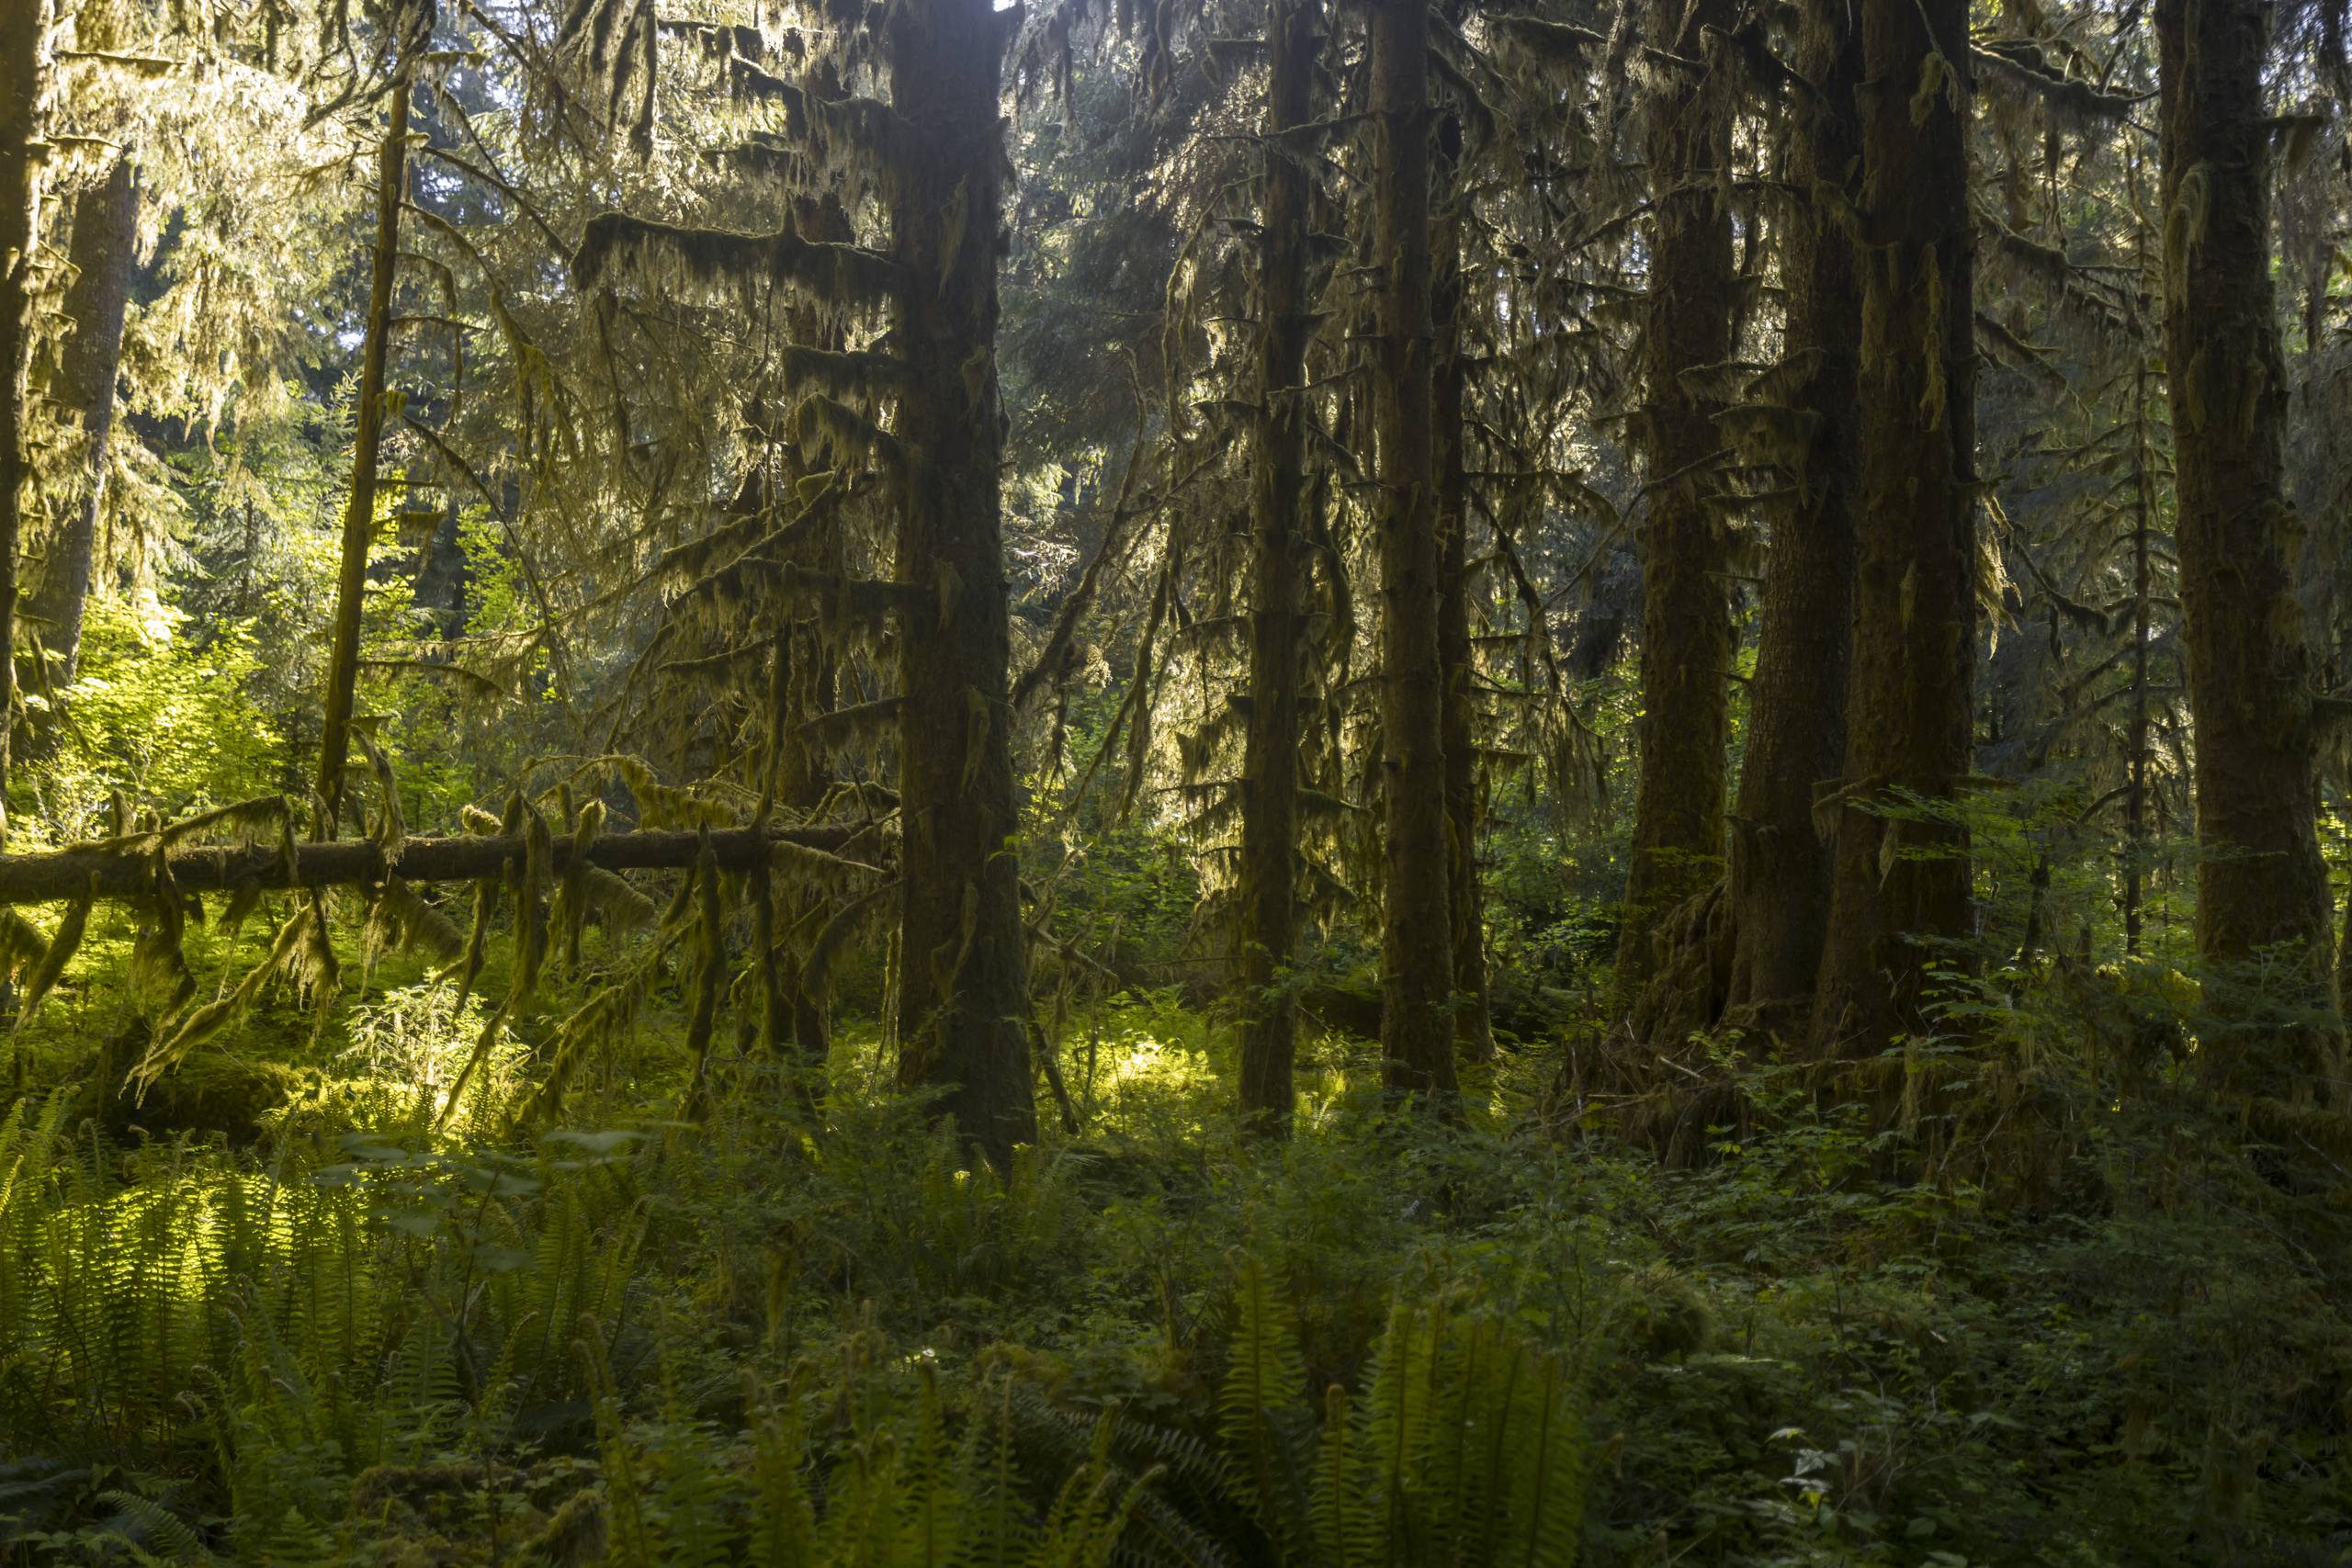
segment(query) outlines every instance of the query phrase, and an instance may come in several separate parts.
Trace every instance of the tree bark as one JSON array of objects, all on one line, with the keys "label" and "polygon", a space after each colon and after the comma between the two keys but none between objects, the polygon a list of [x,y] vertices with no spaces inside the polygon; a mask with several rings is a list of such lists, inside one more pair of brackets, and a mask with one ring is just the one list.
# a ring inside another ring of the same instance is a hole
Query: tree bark
[{"label": "tree bark", "polygon": [[[1723,869],[1728,735],[1727,680],[1736,654],[1723,527],[1709,502],[1715,487],[1709,459],[1723,444],[1714,418],[1723,403],[1684,382],[1683,373],[1721,364],[1732,356],[1733,227],[1717,182],[1731,152],[1729,106],[1692,73],[1660,68],[1645,113],[1647,158],[1652,183],[1648,290],[1642,348],[1646,396],[1634,429],[1645,472],[1648,511],[1636,539],[1643,575],[1639,760],[1629,868],[1615,976],[1616,1011],[1630,1012],[1657,965],[1656,931],[1665,912],[1719,879]],[[1729,0],[1663,0],[1652,12],[1649,43],[1667,53],[1689,58],[1701,52],[1701,28],[1729,25]]]},{"label": "tree bark", "polygon": [[1269,9],[1270,74],[1264,129],[1256,430],[1253,455],[1250,706],[1243,768],[1240,915],[1236,968],[1244,1010],[1238,1100],[1243,1113],[1269,1131],[1286,1130],[1294,1103],[1297,997],[1286,976],[1295,953],[1299,845],[1302,577],[1305,556],[1306,351],[1311,327],[1307,276],[1311,186],[1306,168],[1274,146],[1274,138],[1309,121],[1321,20],[1318,0],[1272,0]]},{"label": "tree bark", "polygon": [[45,46],[51,8],[46,0],[0,0],[0,840],[6,840],[6,801],[17,700],[15,619],[25,496],[29,468],[29,378],[33,310],[32,272],[40,231],[40,163],[44,150]]},{"label": "tree bark", "polygon": [[944,1090],[938,1106],[1000,1171],[1008,1170],[1014,1145],[1035,1138],[1015,835],[1018,826],[1010,745],[1008,598],[1001,552],[999,476],[1002,433],[995,358],[1002,168],[999,98],[1004,24],[985,0],[911,0],[897,9],[890,33],[893,104],[916,132],[920,151],[898,171],[893,217],[897,257],[908,280],[898,318],[910,376],[899,406],[899,436],[911,457],[898,539],[897,579],[937,592],[936,628],[911,623],[899,638],[901,709],[899,756],[903,834],[899,1016],[901,1084]]},{"label": "tree bark", "polygon": [[1456,180],[1463,132],[1458,118],[1449,115],[1438,129],[1437,213],[1432,231],[1432,304],[1435,347],[1433,432],[1440,556],[1439,653],[1444,680],[1442,732],[1450,913],[1455,1004],[1453,1037],[1461,1061],[1486,1062],[1494,1053],[1484,941],[1483,889],[1477,857],[1480,819],[1476,761],[1476,661],[1470,615],[1471,573],[1468,558],[1468,491],[1464,426],[1468,366],[1462,345],[1464,304],[1462,195]]},{"label": "tree bark", "polygon": [[410,77],[405,62],[397,69],[388,100],[387,122],[378,158],[377,218],[369,302],[357,395],[352,479],[344,518],[316,789],[322,804],[318,835],[332,838],[340,814],[355,699],[368,558],[376,524],[379,459],[381,443],[385,369],[400,245],[400,209],[405,196]]},{"label": "tree bark", "polygon": [[1967,931],[1971,892],[1966,830],[1954,823],[1895,816],[1903,791],[1932,803],[1951,803],[1971,763],[1974,617],[1973,246],[1966,144],[1970,100],[1967,0],[1862,0],[1860,406],[1867,411],[1860,439],[1861,512],[1871,520],[1858,540],[1853,670],[1832,896],[1813,1021],[1815,1046],[1825,1053],[1872,1054],[1901,1031],[1923,1031],[1932,942]]},{"label": "tree bark", "polygon": [[1428,65],[1429,27],[1426,0],[1375,0],[1370,9],[1370,113],[1377,128],[1374,231],[1378,281],[1374,411],[1379,499],[1378,551],[1384,604],[1382,701],[1385,876],[1383,929],[1383,1042],[1386,1084],[1392,1092],[1449,1102],[1456,1090],[1451,1002],[1453,981],[1442,745],[1443,681],[1439,645],[1440,570],[1432,442],[1433,404]]},{"label": "tree bark", "polygon": [[2273,6],[2259,0],[2159,0],[2162,182],[2165,253],[2165,329],[2178,489],[2177,527],[2199,841],[2198,952],[2224,984],[2224,1008],[2243,1005],[2229,974],[2273,945],[2293,950],[2290,962],[2267,975],[2273,1002],[2301,1012],[2300,1026],[2249,1029],[2209,1047],[2206,1058],[2217,1085],[2237,1092],[2278,1095],[2311,1089],[2335,1052],[2336,1000],[2327,964],[2332,909],[2315,829],[2319,794],[2312,660],[2294,582],[2303,547],[2303,523],[2285,495],[2281,438],[2288,392],[2270,272],[2270,140],[2262,78]]},{"label": "tree bark", "polygon": [[75,203],[70,253],[75,275],[63,303],[74,328],[63,347],[58,384],[58,403],[80,416],[87,490],[51,544],[28,603],[28,617],[43,623],[38,633],[56,666],[51,679],[60,688],[74,679],[108,465],[123,331],[136,252],[139,192],[129,158],[119,156],[104,186],[85,192]]},{"label": "tree bark", "polygon": [[1828,203],[1846,192],[1860,144],[1854,96],[1861,70],[1860,37],[1840,5],[1808,6],[1798,69],[1819,91],[1790,103],[1798,123],[1791,176],[1801,188],[1818,193],[1804,215],[1781,231],[1788,296],[1784,354],[1813,367],[1791,396],[1792,406],[1813,423],[1794,502],[1773,528],[1761,596],[1757,661],[1749,691],[1750,716],[1730,844],[1729,894],[1732,940],[1726,1004],[1768,1014],[1790,1008],[1802,1027],[1816,979],[1830,898],[1831,852],[1813,825],[1814,791],[1842,770],[1852,638],[1859,412],[1856,397],[1860,330],[1855,252]]}]

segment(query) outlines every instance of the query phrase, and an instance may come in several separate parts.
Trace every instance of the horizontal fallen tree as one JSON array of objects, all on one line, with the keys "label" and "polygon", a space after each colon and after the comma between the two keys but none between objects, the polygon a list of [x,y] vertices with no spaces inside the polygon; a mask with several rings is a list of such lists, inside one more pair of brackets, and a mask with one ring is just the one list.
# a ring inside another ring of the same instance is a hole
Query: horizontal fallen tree
[{"label": "horizontal fallen tree", "polygon": [[[173,847],[161,851],[172,882],[184,893],[371,885],[393,875],[411,883],[482,881],[523,864],[528,846],[525,834],[404,838],[392,852],[372,840],[266,845]],[[118,840],[39,853],[0,854],[0,907],[74,900],[94,892],[100,898],[137,897],[155,888],[157,850]],[[753,826],[710,830],[707,839],[719,869],[741,872],[764,862],[782,845],[834,853],[873,829],[866,824],[784,828]],[[639,830],[598,835],[585,845],[589,864],[610,871],[690,869],[699,855],[704,835],[694,830]],[[558,832],[548,845],[551,872],[560,876],[576,852],[573,838]]]}]

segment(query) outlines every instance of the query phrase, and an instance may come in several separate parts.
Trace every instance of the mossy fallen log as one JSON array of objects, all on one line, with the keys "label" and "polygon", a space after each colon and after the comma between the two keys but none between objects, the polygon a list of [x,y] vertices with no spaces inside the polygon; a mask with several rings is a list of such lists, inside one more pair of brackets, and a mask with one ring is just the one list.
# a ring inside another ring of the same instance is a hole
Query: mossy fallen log
[{"label": "mossy fallen log", "polygon": [[[166,850],[164,856],[173,881],[183,894],[228,891],[249,884],[266,889],[371,885],[395,874],[406,883],[481,881],[523,863],[526,839],[519,834],[406,839],[393,856],[371,840],[296,844],[289,857],[283,845],[200,846]],[[119,844],[75,846],[50,852],[0,855],[0,907],[78,899],[92,885],[100,898],[135,897],[153,890],[155,862],[153,851]],[[856,824],[782,829],[749,827],[715,830],[709,836],[720,869],[742,871],[785,845],[830,852],[841,850],[865,829]],[[700,839],[691,830],[649,830],[600,835],[584,851],[590,864],[612,871],[689,868],[696,859]],[[552,843],[552,873],[560,877],[576,852],[570,837],[557,837]]]}]

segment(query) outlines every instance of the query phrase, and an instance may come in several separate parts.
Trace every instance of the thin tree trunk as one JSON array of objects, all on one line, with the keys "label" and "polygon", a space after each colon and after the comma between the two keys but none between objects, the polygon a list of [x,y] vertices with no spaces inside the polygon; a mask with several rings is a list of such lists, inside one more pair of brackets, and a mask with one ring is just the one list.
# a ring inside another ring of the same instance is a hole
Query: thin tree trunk
[{"label": "thin tree trunk", "polygon": [[1275,137],[1309,120],[1321,15],[1318,0],[1272,0],[1269,7],[1270,82],[1264,129],[1261,265],[1259,304],[1257,428],[1253,459],[1250,709],[1245,740],[1239,938],[1236,966],[1244,1011],[1238,1100],[1243,1112],[1271,1132],[1286,1129],[1293,1107],[1297,998],[1286,976],[1296,944],[1301,721],[1301,581],[1305,553],[1306,350],[1311,327],[1307,286],[1310,183],[1306,169],[1274,145]]},{"label": "thin tree trunk", "polygon": [[1462,264],[1462,196],[1455,182],[1463,132],[1458,118],[1449,115],[1439,128],[1438,210],[1432,231],[1433,319],[1436,359],[1433,397],[1440,564],[1439,653],[1444,678],[1443,746],[1450,912],[1456,1008],[1453,1031],[1456,1054],[1463,1061],[1487,1061],[1494,1052],[1484,941],[1483,891],[1477,859],[1480,821],[1476,763],[1476,662],[1471,626],[1464,409],[1468,367],[1462,347],[1464,284]]},{"label": "thin tree trunk", "polygon": [[[777,727],[775,776],[772,782],[777,799],[805,812],[820,806],[830,784],[819,749],[808,741],[803,727],[834,708],[836,669],[820,624],[794,622],[789,605],[779,608],[787,622],[778,629],[772,683],[772,722]],[[786,976],[776,971],[777,958],[771,948],[763,958],[779,1024],[787,1022],[794,1050],[804,1071],[820,1076],[827,1069],[831,1049],[829,998],[821,989],[811,990],[798,975]],[[787,911],[795,921],[808,913],[812,896],[799,893],[786,897]],[[780,1043],[778,1030],[771,1028],[770,1046]],[[838,554],[837,535],[828,530],[832,548]]]},{"label": "thin tree trunk", "polygon": [[1010,747],[1008,597],[1001,539],[1000,467],[1002,430],[995,361],[1002,168],[999,100],[1003,24],[985,0],[910,0],[898,10],[890,36],[893,101],[922,139],[921,151],[899,170],[893,220],[898,257],[908,279],[899,318],[910,377],[899,407],[899,436],[910,455],[909,491],[899,525],[897,579],[937,592],[938,625],[909,625],[899,637],[902,875],[899,1023],[902,1085],[944,1089],[939,1107],[1001,1172],[1008,1169],[1013,1145],[1035,1138],[1017,856],[1012,843],[1018,826]]},{"label": "thin tree trunk", "polygon": [[1974,616],[1973,248],[1966,144],[1970,102],[1967,0],[1862,0],[1861,407],[1867,411],[1860,443],[1862,529],[1859,538],[1852,680],[1833,889],[1814,1018],[1814,1042],[1824,1053],[1873,1053],[1900,1031],[1923,1029],[1933,942],[1966,931],[1971,898],[1967,833],[1954,823],[1896,816],[1902,793],[1949,804],[1971,764]]},{"label": "thin tree trunk", "polygon": [[1370,14],[1370,112],[1378,128],[1374,228],[1378,284],[1374,411],[1380,511],[1378,552],[1384,604],[1382,714],[1385,874],[1383,931],[1383,1039],[1386,1082],[1392,1092],[1446,1101],[1455,1093],[1451,996],[1453,981],[1442,746],[1443,682],[1439,646],[1440,571],[1432,443],[1433,399],[1428,82],[1429,27],[1426,0],[1374,0]]},{"label": "thin tree trunk", "polygon": [[57,686],[69,685],[75,676],[86,598],[91,581],[97,525],[104,501],[125,317],[135,259],[139,194],[129,158],[119,156],[105,186],[85,192],[75,203],[70,253],[76,276],[65,297],[65,312],[74,325],[62,351],[57,400],[79,417],[85,443],[85,493],[51,545],[28,604],[28,616],[43,623],[37,632],[56,667],[51,678]]},{"label": "thin tree trunk", "polygon": [[2165,341],[2175,439],[2180,572],[2199,837],[2198,950],[2220,977],[2275,944],[2296,953],[2265,977],[2307,1026],[2250,1029],[2207,1053],[2217,1084],[2238,1092],[2281,1095],[2309,1087],[2333,1052],[2336,999],[2326,970],[2332,910],[2316,832],[2318,781],[2312,656],[2294,585],[2304,527],[2284,491],[2282,438],[2288,392],[2270,272],[2269,147],[2262,80],[2273,6],[2263,0],[2160,0],[2161,150],[2165,250]]},{"label": "thin tree trunk", "polygon": [[2125,858],[2122,915],[2125,952],[2134,957],[2140,953],[2143,921],[2143,882],[2148,857],[2148,796],[2151,765],[2150,644],[2154,604],[2151,551],[2153,512],[2151,453],[2147,437],[2147,365],[2143,355],[2134,370],[2133,413],[2134,482],[2132,660],[2130,716]]},{"label": "thin tree trunk", "polygon": [[[2150,861],[2149,794],[2153,763],[2151,750],[2153,713],[2150,672],[2154,607],[2153,540],[2155,514],[2154,453],[2150,440],[2149,355],[2144,346],[2136,350],[2132,395],[2133,511],[2132,548],[2132,649],[2123,885],[2121,908],[2126,955],[2140,954],[2144,925],[2145,880]],[[2143,209],[2142,160],[2135,154],[2127,164],[2128,195],[2134,209]],[[2144,276],[2146,258],[2141,226],[2134,225],[2134,262]]]},{"label": "thin tree trunk", "polygon": [[405,197],[410,78],[405,65],[397,71],[388,100],[387,122],[378,158],[377,222],[369,301],[357,395],[352,479],[345,514],[316,790],[322,804],[317,835],[333,838],[340,814],[356,691],[362,618],[370,547],[375,530],[386,359],[399,254],[401,205]]},{"label": "thin tree trunk", "polygon": [[0,0],[0,839],[5,839],[6,791],[17,701],[14,628],[25,494],[29,468],[29,377],[33,310],[32,272],[40,229],[40,158],[44,149],[44,52],[51,9],[46,0]]},{"label": "thin tree trunk", "polygon": [[1809,6],[1798,67],[1819,92],[1791,106],[1799,121],[1791,176],[1801,188],[1822,189],[1825,197],[1782,231],[1788,297],[1784,353],[1792,363],[1811,362],[1810,373],[1792,392],[1792,406],[1814,422],[1795,501],[1775,525],[1761,597],[1757,661],[1749,691],[1750,718],[1733,825],[1729,889],[1733,932],[1727,1004],[1769,1013],[1792,1008],[1801,1027],[1810,1005],[1830,901],[1831,851],[1813,825],[1814,791],[1842,770],[1852,638],[1859,412],[1856,397],[1860,326],[1853,306],[1857,287],[1855,249],[1827,207],[1828,193],[1847,191],[1860,144],[1854,94],[1861,71],[1860,39],[1841,5]]},{"label": "thin tree trunk", "polygon": [[[1731,152],[1729,106],[1690,73],[1662,67],[1645,112],[1652,201],[1647,306],[1642,349],[1646,395],[1634,430],[1646,474],[1648,509],[1636,539],[1643,574],[1639,761],[1629,868],[1615,976],[1615,1010],[1630,1012],[1657,965],[1656,931],[1665,912],[1719,879],[1723,867],[1728,736],[1727,679],[1736,653],[1723,530],[1708,502],[1715,485],[1707,460],[1723,444],[1713,417],[1723,404],[1683,380],[1684,373],[1722,364],[1732,355],[1733,227],[1718,182]],[[1650,44],[1668,54],[1699,54],[1702,27],[1726,27],[1733,9],[1727,0],[1664,0],[1652,11]]]}]

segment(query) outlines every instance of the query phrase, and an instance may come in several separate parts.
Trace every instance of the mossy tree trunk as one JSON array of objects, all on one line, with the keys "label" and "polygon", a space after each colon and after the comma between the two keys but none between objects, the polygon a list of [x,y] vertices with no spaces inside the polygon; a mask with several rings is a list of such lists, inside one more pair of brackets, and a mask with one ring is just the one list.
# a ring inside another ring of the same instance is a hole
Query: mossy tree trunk
[{"label": "mossy tree trunk", "polygon": [[[828,758],[807,727],[837,706],[840,662],[822,615],[808,615],[788,601],[777,604],[780,620],[772,670],[771,722],[775,726],[773,776],[766,782],[777,801],[805,813],[819,809],[833,782]],[[814,1082],[821,1080],[831,1050],[829,999],[821,988],[808,986],[800,975],[770,974],[779,1012],[788,1015],[790,1035],[800,1067]],[[830,527],[808,531],[786,548],[785,558],[798,569],[841,577],[849,573],[841,529]],[[855,232],[839,200],[829,195],[795,202],[795,220],[802,235],[825,243],[854,244]],[[792,309],[788,332],[792,342],[835,353],[846,347],[844,333],[811,304],[800,304]],[[797,487],[811,472],[805,456],[796,442],[786,447],[784,507],[797,504]],[[787,911],[795,923],[806,918],[823,895],[801,888],[786,892]],[[839,86],[829,71],[819,90],[833,96]]]},{"label": "mossy tree trunk", "polygon": [[375,529],[387,358],[400,250],[401,209],[407,189],[406,158],[411,81],[406,66],[397,70],[387,98],[388,117],[377,164],[377,215],[369,300],[357,391],[351,482],[344,517],[321,746],[315,785],[321,804],[318,836],[333,838],[340,814],[355,699],[368,559]]},{"label": "mossy tree trunk", "polygon": [[1307,546],[1304,519],[1306,397],[1303,385],[1311,321],[1307,275],[1311,186],[1306,167],[1277,147],[1274,138],[1309,121],[1321,21],[1318,0],[1273,0],[1269,8],[1270,72],[1262,148],[1261,243],[1258,310],[1256,427],[1252,463],[1250,671],[1242,794],[1241,895],[1237,972],[1244,1010],[1239,1098],[1242,1111],[1271,1131],[1286,1128],[1293,1106],[1297,999],[1285,974],[1295,954],[1299,870],[1302,585]]},{"label": "mossy tree trunk", "polygon": [[1784,353],[1791,363],[1809,367],[1790,393],[1792,405],[1812,426],[1792,504],[1775,517],[1760,604],[1757,660],[1749,691],[1750,716],[1730,842],[1729,894],[1732,933],[1726,1002],[1767,1019],[1789,1012],[1801,1026],[1815,984],[1830,897],[1831,853],[1812,821],[1815,789],[1841,772],[1851,648],[1859,412],[1856,398],[1859,339],[1855,251],[1831,204],[1845,192],[1860,146],[1854,96],[1860,74],[1860,40],[1842,6],[1810,6],[1800,43],[1799,70],[1819,92],[1790,99],[1795,123],[1792,178],[1814,198],[1782,234],[1787,300]]},{"label": "mossy tree trunk", "polygon": [[[1721,446],[1718,400],[1684,379],[1686,373],[1723,364],[1732,355],[1733,235],[1719,178],[1730,155],[1730,106],[1701,73],[1660,64],[1645,114],[1652,196],[1648,288],[1641,353],[1645,395],[1634,429],[1645,473],[1646,510],[1636,537],[1644,579],[1639,758],[1631,850],[1616,973],[1616,1010],[1629,1012],[1656,967],[1656,930],[1664,912],[1716,881],[1722,874],[1728,739],[1727,682],[1735,654],[1723,524],[1711,501],[1716,484],[1709,459]],[[1649,44],[1664,53],[1690,59],[1702,51],[1702,28],[1729,25],[1729,0],[1662,0],[1651,13]]]},{"label": "mossy tree trunk", "polygon": [[1825,1053],[1872,1054],[1899,1031],[1923,1029],[1933,941],[1966,931],[1971,899],[1967,833],[1953,821],[1897,815],[1903,792],[1931,803],[1951,803],[1970,766],[1974,622],[1973,241],[1966,143],[1971,99],[1967,0],[1864,0],[1861,5],[1860,402],[1860,488],[1852,673],[1832,894],[1812,1024],[1815,1047]]},{"label": "mossy tree trunk", "polygon": [[29,378],[33,310],[33,264],[40,229],[40,164],[47,147],[43,124],[44,52],[51,9],[47,0],[0,0],[0,836],[6,831],[5,800],[17,704],[14,622],[29,460]]},{"label": "mossy tree trunk", "polygon": [[80,419],[87,489],[53,538],[28,603],[28,617],[39,619],[37,634],[55,664],[51,678],[61,687],[74,678],[107,479],[123,333],[136,253],[139,192],[129,158],[119,156],[105,183],[82,194],[76,200],[69,247],[75,276],[65,296],[64,310],[73,325],[61,357],[57,401]]},{"label": "mossy tree trunk", "polygon": [[1377,128],[1374,224],[1377,356],[1374,367],[1380,585],[1383,600],[1381,722],[1384,777],[1383,1043],[1388,1089],[1443,1103],[1456,1091],[1451,995],[1454,982],[1442,748],[1443,685],[1439,631],[1441,590],[1433,442],[1433,382],[1430,209],[1429,19],[1425,0],[1375,0],[1370,8],[1370,113]]},{"label": "mossy tree trunk", "polygon": [[2319,796],[2312,658],[2296,591],[2304,530],[2284,491],[2282,438],[2288,393],[2270,268],[2270,142],[2262,82],[2274,6],[2258,0],[2160,0],[2161,158],[2165,255],[2165,329],[2176,455],[2177,523],[2199,841],[2197,947],[2208,964],[2236,967],[2273,945],[2292,949],[2292,959],[2266,976],[2301,1026],[2249,1030],[2211,1055],[2217,1081],[2242,1093],[2281,1094],[2310,1087],[2335,1043],[2336,1001],[2327,965],[2332,908],[2315,829]]},{"label": "mossy tree trunk", "polygon": [[1435,348],[1433,431],[1440,558],[1439,653],[1444,678],[1442,737],[1450,912],[1456,1009],[1453,1019],[1454,1051],[1463,1061],[1486,1061],[1494,1054],[1484,939],[1483,892],[1477,860],[1480,815],[1477,782],[1476,668],[1470,611],[1469,494],[1464,415],[1469,367],[1463,347],[1463,194],[1457,180],[1463,132],[1459,118],[1449,114],[1439,125],[1435,217],[1432,234],[1432,309]]},{"label": "mossy tree trunk", "polygon": [[1008,1169],[1013,1145],[1035,1137],[1008,699],[1009,611],[1001,537],[1000,474],[1002,430],[995,358],[1003,153],[999,105],[1003,23],[985,0],[911,0],[895,10],[889,34],[893,103],[918,140],[915,153],[895,171],[893,231],[905,282],[898,322],[908,373],[896,432],[910,457],[898,541],[897,578],[935,596],[935,619],[906,625],[898,639],[901,697],[899,761],[902,826],[899,1019],[902,1086],[943,1089],[940,1108],[1000,1171]]}]

